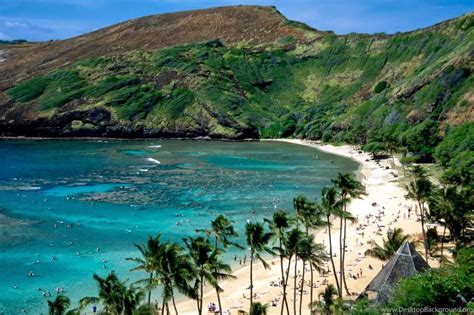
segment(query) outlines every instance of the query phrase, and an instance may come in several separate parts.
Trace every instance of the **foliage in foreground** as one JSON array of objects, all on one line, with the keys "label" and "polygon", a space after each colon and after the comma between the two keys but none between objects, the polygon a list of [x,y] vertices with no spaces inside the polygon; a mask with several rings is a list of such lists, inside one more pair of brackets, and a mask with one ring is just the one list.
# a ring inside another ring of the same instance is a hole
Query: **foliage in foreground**
[{"label": "foliage in foreground", "polygon": [[455,262],[441,267],[437,269],[429,269],[425,272],[403,280],[399,283],[393,292],[391,299],[388,306],[392,308],[404,307],[402,308],[413,307],[443,307],[448,308],[463,307],[474,298],[474,248],[466,248],[459,251]]}]

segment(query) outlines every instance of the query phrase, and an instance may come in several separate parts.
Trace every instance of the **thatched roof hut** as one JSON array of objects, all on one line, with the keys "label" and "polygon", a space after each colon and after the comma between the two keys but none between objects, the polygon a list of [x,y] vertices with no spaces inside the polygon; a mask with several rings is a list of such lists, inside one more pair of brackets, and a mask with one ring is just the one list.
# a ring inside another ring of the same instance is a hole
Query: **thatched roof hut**
[{"label": "thatched roof hut", "polygon": [[[367,296],[376,303],[383,303],[387,301],[391,292],[395,286],[401,279],[409,277],[430,267],[427,263],[415,249],[411,243],[405,240],[396,253],[380,271],[368,285],[360,297]],[[373,297],[373,293],[375,293],[375,297]]]}]

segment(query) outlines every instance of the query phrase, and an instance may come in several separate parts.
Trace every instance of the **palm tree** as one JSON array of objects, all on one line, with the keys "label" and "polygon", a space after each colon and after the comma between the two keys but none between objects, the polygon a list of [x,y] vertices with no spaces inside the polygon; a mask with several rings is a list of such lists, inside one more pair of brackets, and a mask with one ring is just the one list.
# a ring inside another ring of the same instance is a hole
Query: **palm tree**
[{"label": "palm tree", "polygon": [[[303,232],[295,227],[290,230],[286,232],[284,237],[282,238],[284,246],[284,250],[281,252],[287,257],[288,263],[284,279],[283,287],[286,288],[288,284],[291,265],[291,261],[294,257],[295,261],[294,268],[295,277],[294,284],[294,289],[293,296],[296,301],[296,277],[297,261],[298,245],[300,241],[303,236]],[[296,314],[296,304],[294,303],[293,307]],[[288,306],[287,311],[289,315],[289,312]],[[283,303],[282,305],[282,312],[283,310]]]},{"label": "palm tree", "polygon": [[[221,214],[214,219],[211,223],[211,229],[195,230],[198,232],[202,232],[206,233],[210,237],[214,237],[214,250],[217,251],[220,243],[224,249],[228,248],[230,246],[234,246],[238,248],[243,249],[243,247],[237,243],[233,242],[230,238],[238,237],[238,234],[233,226],[234,222]],[[220,292],[224,291],[216,285],[216,292],[219,308],[219,314],[223,315],[222,314],[222,308],[220,296]],[[215,272],[218,273],[217,269]]]},{"label": "palm tree", "polygon": [[364,185],[355,178],[354,174],[348,173],[345,174],[339,173],[337,178],[333,182],[340,192],[340,196],[342,203],[343,214],[340,218],[340,283],[339,287],[342,291],[343,284],[347,295],[349,295],[349,291],[347,285],[345,277],[345,260],[347,228],[347,220],[354,222],[355,218],[347,210],[348,203],[353,199],[355,199],[367,194]]},{"label": "palm tree", "polygon": [[418,165],[415,165],[411,167],[409,171],[410,175],[415,179],[427,178],[428,177],[428,173],[422,166]]},{"label": "palm tree", "polygon": [[341,297],[342,291],[340,287],[335,265],[333,257],[332,240],[331,229],[331,216],[342,216],[341,206],[341,202],[337,199],[338,193],[335,187],[324,187],[322,191],[322,196],[321,205],[325,215],[326,215],[326,221],[328,233],[329,249],[329,254],[333,273],[339,296]]},{"label": "palm tree", "polygon": [[371,240],[367,243],[372,246],[370,249],[366,250],[365,254],[372,257],[385,261],[389,259],[393,256],[403,243],[403,242],[409,238],[409,235],[403,234],[403,230],[401,228],[397,228],[392,231],[387,231],[387,238],[383,240],[383,245],[381,246],[374,241],[375,240]]},{"label": "palm tree", "polygon": [[195,232],[202,232],[206,233],[210,237],[214,237],[214,247],[217,249],[219,243],[221,243],[224,248],[228,248],[230,246],[234,246],[243,249],[243,247],[237,243],[232,241],[231,239],[239,236],[233,225],[234,221],[231,220],[221,214],[216,217],[211,223],[211,229],[199,229]]},{"label": "palm tree", "polygon": [[324,291],[319,294],[320,301],[315,303],[317,304],[315,305],[322,313],[329,314],[333,313],[333,309],[335,304],[335,297],[339,295],[336,289],[333,284],[328,284],[325,289]]},{"label": "palm tree", "polygon": [[[302,307],[303,293],[305,277],[305,265],[308,261],[312,272],[314,268],[317,271],[322,271],[324,266],[324,261],[326,258],[324,251],[324,246],[320,244],[315,243],[314,235],[308,234],[306,232],[298,245],[298,255],[302,261],[303,268],[302,275],[302,287],[300,293],[299,310],[299,314],[302,315]],[[312,290],[313,287],[313,280],[312,278],[310,284]],[[310,299],[310,305],[314,302]]]},{"label": "palm tree", "polygon": [[251,304],[249,315],[265,315],[267,314],[268,304],[261,304],[260,302],[256,302]]},{"label": "palm tree", "polygon": [[151,303],[151,294],[153,287],[153,278],[154,272],[158,269],[159,265],[158,259],[160,258],[163,249],[163,245],[160,241],[161,235],[157,235],[156,237],[148,236],[147,244],[135,244],[135,246],[140,252],[142,257],[138,258],[127,258],[127,260],[135,262],[139,265],[131,269],[131,271],[142,270],[149,273],[149,278],[138,281],[147,283],[148,297],[148,305],[152,304]]},{"label": "palm tree", "polygon": [[134,287],[132,284],[130,287],[126,288],[124,292],[123,292],[124,314],[127,315],[133,315],[135,311],[140,305],[140,304],[144,297],[145,293],[142,289]]},{"label": "palm tree", "polygon": [[49,300],[47,301],[49,310],[49,315],[63,315],[69,307],[70,305],[70,299],[67,297],[63,295],[58,295],[53,301]]},{"label": "palm tree", "polygon": [[459,190],[458,187],[451,186],[440,189],[433,187],[433,191],[428,202],[430,210],[428,214],[429,218],[437,222],[443,226],[443,232],[441,240],[441,247],[440,252],[441,259],[443,259],[444,243],[446,236],[446,229],[449,229],[450,239],[452,239],[456,242],[460,238],[465,227],[469,225],[472,220],[469,216],[472,216],[472,202],[470,196],[474,195],[467,189],[463,189]]},{"label": "palm tree", "polygon": [[216,280],[216,284],[215,288],[218,299],[219,313],[222,314],[222,308],[220,298],[220,292],[223,292],[223,289],[219,285],[219,281],[222,280],[234,279],[236,278],[232,273],[232,269],[230,265],[224,263],[220,257],[222,252],[222,251],[218,249],[214,250],[211,261],[211,267],[213,276]]},{"label": "palm tree", "polygon": [[[283,289],[283,298],[281,310],[281,315],[283,315],[284,306],[285,304],[287,312],[289,315],[289,308],[286,293],[287,284],[285,279],[284,264],[284,259],[287,255],[286,248],[283,246],[287,230],[291,224],[291,219],[288,214],[288,213],[282,210],[277,210],[273,215],[272,220],[264,219],[269,226],[274,238],[278,240],[278,246],[273,248],[277,253],[280,259],[281,278]],[[287,263],[290,264],[290,261]]]},{"label": "palm tree", "polygon": [[259,223],[253,223],[248,221],[246,224],[246,243],[249,248],[250,254],[250,306],[253,302],[253,263],[256,259],[261,262],[265,269],[269,268],[268,264],[261,255],[265,252],[272,253],[271,249],[267,247],[268,244],[272,237],[271,232],[266,232],[263,224]]},{"label": "palm tree", "polygon": [[[302,224],[306,232],[309,236],[310,230],[318,228],[326,225],[324,218],[324,212],[321,205],[304,198],[302,203],[299,205],[299,209],[297,211],[297,220],[302,223]],[[310,304],[313,300],[313,293],[314,273],[313,266],[314,265],[310,264]]]},{"label": "palm tree", "polygon": [[197,295],[194,288],[187,283],[193,279],[194,272],[192,264],[182,247],[177,243],[169,241],[165,243],[159,262],[159,267],[156,271],[157,277],[161,282],[163,286],[162,297],[162,314],[164,314],[165,306],[169,313],[168,303],[171,299],[175,313],[178,314],[175,298],[175,290],[192,299],[196,299]]},{"label": "palm tree", "polygon": [[97,283],[99,288],[99,293],[97,297],[85,297],[80,300],[80,309],[83,309],[92,303],[97,304],[102,303],[104,309],[104,313],[109,314],[122,314],[131,315],[138,305],[143,297],[143,292],[137,290],[132,286],[127,288],[124,282],[120,281],[113,271],[105,278],[102,278],[96,274],[92,276]]},{"label": "palm tree", "polygon": [[429,179],[425,176],[417,175],[417,177],[406,186],[407,193],[404,198],[410,199],[416,201],[417,204],[420,211],[420,215],[421,225],[424,243],[426,261],[428,262],[428,250],[427,237],[425,227],[425,222],[427,214],[426,212],[425,205],[428,201],[432,194],[433,189],[433,185]]},{"label": "palm tree", "polygon": [[215,250],[208,239],[200,236],[195,238],[188,238],[184,239],[189,255],[193,263],[193,269],[195,276],[195,289],[197,289],[197,301],[198,313],[201,315],[203,311],[203,288],[206,281],[215,288],[217,292],[222,291],[217,282],[222,279],[226,279],[235,278],[230,274],[231,270],[231,267],[221,261],[219,256],[220,252],[219,249]]}]

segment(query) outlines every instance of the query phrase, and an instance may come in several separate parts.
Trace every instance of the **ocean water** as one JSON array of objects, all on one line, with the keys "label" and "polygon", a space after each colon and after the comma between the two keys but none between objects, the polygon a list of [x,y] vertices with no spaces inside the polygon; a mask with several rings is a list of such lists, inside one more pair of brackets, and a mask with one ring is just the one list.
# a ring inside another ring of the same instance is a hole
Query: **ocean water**
[{"label": "ocean water", "polygon": [[[57,288],[62,288],[75,307],[80,297],[96,295],[96,286],[92,278],[93,272],[103,276],[112,270],[116,271],[120,278],[132,282],[145,276],[139,272],[128,272],[134,266],[124,258],[139,256],[133,244],[143,242],[149,234],[162,233],[164,238],[177,240],[194,235],[196,229],[207,227],[215,215],[222,213],[232,218],[241,234],[247,219],[258,220],[271,216],[275,208],[292,210],[292,198],[302,193],[313,199],[319,197],[321,189],[340,172],[355,172],[358,166],[354,161],[324,153],[311,148],[283,143],[264,142],[150,141],[0,141],[0,314],[46,314],[46,299],[42,292],[50,292],[54,299]],[[232,251],[227,257],[231,262],[234,254],[244,254]],[[30,278],[30,271],[36,275]]]}]

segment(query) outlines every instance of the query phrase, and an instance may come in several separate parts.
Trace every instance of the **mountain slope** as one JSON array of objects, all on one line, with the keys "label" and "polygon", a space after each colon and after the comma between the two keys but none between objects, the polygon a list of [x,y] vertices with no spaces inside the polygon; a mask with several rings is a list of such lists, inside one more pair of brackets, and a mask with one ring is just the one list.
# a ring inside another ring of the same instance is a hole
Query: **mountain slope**
[{"label": "mountain slope", "polygon": [[[328,32],[320,32],[287,20],[273,8],[240,6],[156,16],[135,20],[66,41],[7,49],[7,60],[0,68],[4,90],[0,98],[0,131],[5,135],[54,136],[183,137],[208,136],[216,138],[275,137],[293,136],[376,145],[389,143],[406,147],[422,159],[430,160],[436,147],[445,134],[474,121],[473,102],[474,14],[469,14],[422,30],[392,35],[375,35],[353,34],[338,36]],[[30,52],[38,47],[50,47],[38,56]],[[20,64],[15,54],[25,61]],[[151,34],[142,39],[137,38],[144,34]]]},{"label": "mountain slope", "polygon": [[282,37],[291,35],[301,41],[305,41],[305,29],[294,24],[292,25],[272,7],[244,6],[236,7],[225,7],[156,15],[131,20],[71,39],[34,44],[14,45],[8,48],[7,62],[0,66],[0,88],[29,76],[41,74],[52,69],[65,66],[84,58],[122,53],[137,49],[148,50],[219,39],[227,45],[231,46],[245,42],[253,46],[264,48]]}]

